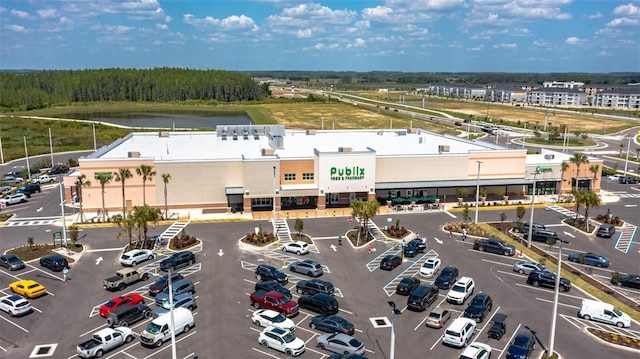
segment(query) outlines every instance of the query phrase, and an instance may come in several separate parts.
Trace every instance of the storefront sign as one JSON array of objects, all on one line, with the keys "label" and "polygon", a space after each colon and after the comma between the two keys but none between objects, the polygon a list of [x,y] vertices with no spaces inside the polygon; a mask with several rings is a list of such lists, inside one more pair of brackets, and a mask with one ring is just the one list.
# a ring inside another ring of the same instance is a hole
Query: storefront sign
[{"label": "storefront sign", "polygon": [[365,168],[357,166],[350,167],[330,167],[330,181],[340,181],[359,180],[363,180],[365,177]]}]

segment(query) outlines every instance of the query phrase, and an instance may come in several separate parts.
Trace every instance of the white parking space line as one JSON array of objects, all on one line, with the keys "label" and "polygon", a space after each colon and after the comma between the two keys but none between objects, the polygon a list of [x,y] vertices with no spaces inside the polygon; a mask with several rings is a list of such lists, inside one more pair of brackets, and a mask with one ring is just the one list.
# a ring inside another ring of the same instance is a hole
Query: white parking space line
[{"label": "white parking space line", "polygon": [[457,218],[457,216],[448,211],[445,211],[443,212],[453,218]]},{"label": "white parking space line", "polygon": [[[164,346],[159,349],[157,349],[151,354],[143,358],[146,359],[150,358],[162,352],[163,351],[168,349],[171,348],[171,345],[166,345],[168,346]],[[178,343],[184,340],[197,333],[198,332],[194,330],[194,331],[184,335],[185,336],[181,336],[180,339],[176,339],[176,343]]]},{"label": "white parking space line", "polygon": [[[571,305],[559,302],[558,303],[558,304],[566,307],[576,309],[580,309],[580,307],[578,306]],[[536,297],[535,299],[540,301],[545,302],[552,304],[553,304],[553,302],[552,300],[548,300],[543,298]]]},{"label": "white parking space line", "polygon": [[270,357],[273,358],[278,359],[280,358],[276,356],[259,349],[253,348],[251,349],[253,350],[260,353]]},{"label": "white parking space line", "polygon": [[521,278],[525,278],[528,276],[519,275],[521,274],[511,271],[513,272],[509,272],[498,270],[497,273],[508,275]]},{"label": "white parking space line", "polygon": [[193,357],[195,354],[195,352],[193,352],[189,354],[186,356],[182,358],[184,359],[193,358]]},{"label": "white parking space line", "polygon": [[483,263],[484,262],[490,263],[503,266],[512,267],[513,265],[514,264],[505,263],[497,261],[490,260],[486,259],[482,259]]},{"label": "white parking space line", "polygon": [[6,352],[8,351],[4,348],[5,347],[0,346],[0,350],[2,350]]},{"label": "white parking space line", "polygon": [[3,317],[0,317],[0,319],[2,319],[18,328],[27,333],[29,332],[28,330],[13,322]]},{"label": "white parking space line", "polygon": [[123,251],[123,248],[121,247],[115,247],[117,248],[112,248],[96,249],[92,249],[85,251],[88,253],[99,252],[116,251]]}]

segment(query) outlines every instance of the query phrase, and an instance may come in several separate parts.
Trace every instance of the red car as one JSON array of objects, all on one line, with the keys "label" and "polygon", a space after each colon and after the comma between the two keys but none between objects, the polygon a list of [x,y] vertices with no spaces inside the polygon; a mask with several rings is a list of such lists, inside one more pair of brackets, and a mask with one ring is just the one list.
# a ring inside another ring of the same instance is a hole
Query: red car
[{"label": "red car", "polygon": [[106,303],[100,306],[99,311],[100,316],[107,318],[108,313],[114,310],[123,304],[130,304],[135,305],[139,303],[145,303],[144,299],[141,295],[135,294],[129,294],[113,298]]}]

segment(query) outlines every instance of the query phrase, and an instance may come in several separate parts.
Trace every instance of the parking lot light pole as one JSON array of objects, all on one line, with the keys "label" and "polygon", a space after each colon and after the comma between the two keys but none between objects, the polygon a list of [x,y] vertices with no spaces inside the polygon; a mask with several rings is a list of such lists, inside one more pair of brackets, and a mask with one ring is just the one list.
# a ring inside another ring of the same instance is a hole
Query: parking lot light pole
[{"label": "parking lot light pole", "polygon": [[273,230],[274,235],[277,237],[276,224],[276,196],[277,192],[276,187],[276,166],[273,166],[273,188],[274,192],[273,199],[273,216],[272,220]]},{"label": "parking lot light pole", "polygon": [[394,359],[395,357],[395,321],[396,315],[401,315],[401,310],[397,309],[396,304],[392,301],[388,301],[388,303],[392,309],[392,318],[391,335],[390,354],[389,358]]},{"label": "parking lot light pole", "polygon": [[475,222],[477,225],[478,221],[478,214],[479,196],[479,187],[480,171],[480,167],[482,163],[481,161],[476,161],[478,164],[477,174],[475,203]]},{"label": "parking lot light pole", "polygon": [[558,257],[557,270],[555,284],[554,296],[552,316],[551,322],[549,344],[549,350],[547,354],[547,358],[551,358],[553,353],[555,335],[556,325],[557,312],[559,292],[560,280],[561,267],[562,255],[562,244],[570,242],[558,239],[555,240],[560,242],[559,246]]},{"label": "parking lot light pole", "polygon": [[532,235],[532,234],[534,215],[535,195],[536,191],[536,176],[540,170],[538,166],[534,173],[533,186],[531,206],[531,210],[530,217],[528,233],[527,247],[531,249]]}]

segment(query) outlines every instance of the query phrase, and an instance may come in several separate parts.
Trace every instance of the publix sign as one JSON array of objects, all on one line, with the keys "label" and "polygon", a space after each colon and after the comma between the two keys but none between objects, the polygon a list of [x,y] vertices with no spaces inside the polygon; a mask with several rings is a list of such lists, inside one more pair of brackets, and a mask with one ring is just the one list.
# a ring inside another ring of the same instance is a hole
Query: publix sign
[{"label": "publix sign", "polygon": [[342,181],[359,180],[363,180],[365,176],[365,168],[357,166],[348,167],[347,166],[343,167],[330,167],[330,181]]}]

